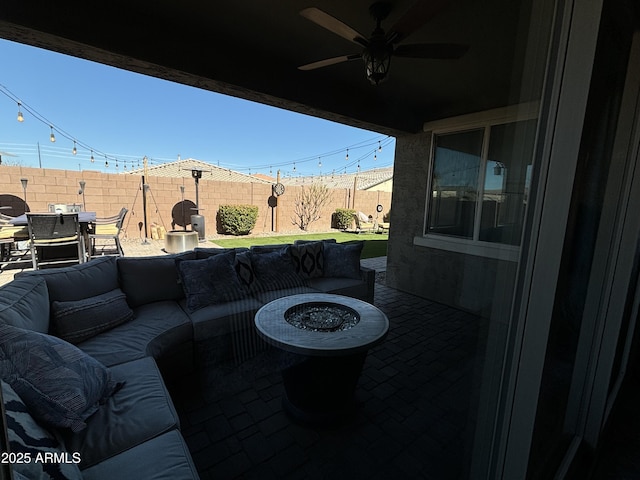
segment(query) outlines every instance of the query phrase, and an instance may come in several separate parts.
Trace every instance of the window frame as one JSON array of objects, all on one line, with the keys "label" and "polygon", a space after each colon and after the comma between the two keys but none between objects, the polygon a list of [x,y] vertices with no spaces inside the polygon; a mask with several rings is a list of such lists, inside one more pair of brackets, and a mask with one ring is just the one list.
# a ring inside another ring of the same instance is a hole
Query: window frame
[{"label": "window frame", "polygon": [[[484,197],[484,185],[491,129],[494,126],[529,120],[538,119],[539,101],[521,104],[425,123],[422,130],[430,134],[429,164],[427,176],[427,185],[422,230],[422,235],[414,237],[414,245],[514,262],[518,261],[521,246],[478,240],[482,211],[481,202]],[[473,238],[464,238],[434,233],[426,233],[428,229],[429,213],[433,195],[432,186],[435,150],[435,139],[437,135],[443,135],[484,129],[481,162],[478,181],[478,191],[474,216]]]}]

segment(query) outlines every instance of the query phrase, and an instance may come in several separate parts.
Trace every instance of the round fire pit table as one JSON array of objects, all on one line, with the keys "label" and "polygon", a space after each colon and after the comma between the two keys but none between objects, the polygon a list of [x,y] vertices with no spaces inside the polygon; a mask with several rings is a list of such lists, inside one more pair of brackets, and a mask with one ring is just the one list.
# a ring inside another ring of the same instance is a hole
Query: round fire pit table
[{"label": "round fire pit table", "polygon": [[256,313],[255,322],[259,335],[268,343],[298,356],[295,362],[282,370],[284,390],[283,405],[294,419],[307,423],[331,422],[343,419],[353,411],[355,390],[368,350],[383,341],[388,332],[389,324],[386,315],[373,305],[357,299],[340,295],[313,293],[288,296],[273,301],[265,305]]}]

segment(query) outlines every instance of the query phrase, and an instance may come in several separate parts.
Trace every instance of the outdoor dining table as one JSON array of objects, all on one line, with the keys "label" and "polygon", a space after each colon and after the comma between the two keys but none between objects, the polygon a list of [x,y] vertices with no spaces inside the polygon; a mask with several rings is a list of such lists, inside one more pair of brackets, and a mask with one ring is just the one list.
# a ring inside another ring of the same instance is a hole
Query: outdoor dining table
[{"label": "outdoor dining table", "polygon": [[[83,229],[88,229],[88,225],[96,221],[96,212],[78,212],[78,220],[80,224]],[[13,218],[9,221],[12,225],[19,226],[28,226],[27,215],[26,213]],[[53,214],[50,212],[44,212],[48,214]],[[33,213],[32,211],[28,213]]]}]

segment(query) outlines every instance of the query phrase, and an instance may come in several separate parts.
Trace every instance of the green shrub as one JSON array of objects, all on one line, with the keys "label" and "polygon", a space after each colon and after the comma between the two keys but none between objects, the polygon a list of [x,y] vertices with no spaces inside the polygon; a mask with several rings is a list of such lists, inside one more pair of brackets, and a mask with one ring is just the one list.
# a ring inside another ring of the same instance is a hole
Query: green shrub
[{"label": "green shrub", "polygon": [[343,230],[350,228],[353,222],[353,216],[356,210],[350,209],[337,208],[333,215],[333,220],[334,228],[338,229]]},{"label": "green shrub", "polygon": [[258,207],[253,205],[220,205],[218,213],[218,220],[222,233],[234,235],[248,235],[255,226],[258,215]]}]

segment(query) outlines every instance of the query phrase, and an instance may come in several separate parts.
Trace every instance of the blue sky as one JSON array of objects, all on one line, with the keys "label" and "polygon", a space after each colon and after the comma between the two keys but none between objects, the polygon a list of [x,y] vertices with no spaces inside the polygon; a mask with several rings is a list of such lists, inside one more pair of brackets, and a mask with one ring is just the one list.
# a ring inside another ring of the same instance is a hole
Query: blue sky
[{"label": "blue sky", "polygon": [[[360,164],[361,170],[392,166],[395,140],[383,134],[355,128],[142,75],[0,39],[0,60],[3,67],[0,76],[0,151],[6,161],[16,161],[23,166],[78,170],[120,171],[138,166],[144,156],[153,164],[193,158],[247,173],[275,174],[278,167],[283,175],[301,175],[354,172]],[[18,100],[22,103],[23,123],[17,122]],[[56,142],[51,143],[49,123],[53,125]],[[72,155],[75,138],[78,154]],[[90,162],[92,148],[95,162]],[[349,160],[344,159],[349,148]],[[104,156],[110,165],[106,169]]]}]

